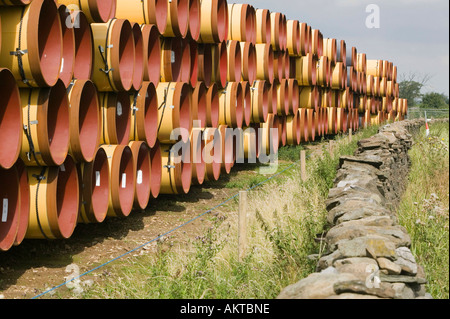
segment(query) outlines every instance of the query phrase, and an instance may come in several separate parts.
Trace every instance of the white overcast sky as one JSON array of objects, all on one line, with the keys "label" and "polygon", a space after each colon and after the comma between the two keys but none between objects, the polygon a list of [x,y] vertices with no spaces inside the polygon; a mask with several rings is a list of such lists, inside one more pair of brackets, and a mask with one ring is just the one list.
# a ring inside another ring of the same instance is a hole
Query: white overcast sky
[{"label": "white overcast sky", "polygon": [[[293,19],[308,23],[312,28],[319,29],[326,37],[346,40],[347,47],[355,46],[359,52],[367,54],[368,59],[380,59],[392,61],[397,66],[400,80],[402,74],[416,73],[420,76],[427,74],[432,77],[422,92],[434,91],[449,95],[449,0],[444,0],[228,0],[228,3],[250,3],[256,8],[264,8],[276,12],[283,12],[289,19]],[[376,4],[380,9],[380,29],[368,29],[365,24],[367,16],[371,13],[366,13],[366,7],[370,4]]]}]

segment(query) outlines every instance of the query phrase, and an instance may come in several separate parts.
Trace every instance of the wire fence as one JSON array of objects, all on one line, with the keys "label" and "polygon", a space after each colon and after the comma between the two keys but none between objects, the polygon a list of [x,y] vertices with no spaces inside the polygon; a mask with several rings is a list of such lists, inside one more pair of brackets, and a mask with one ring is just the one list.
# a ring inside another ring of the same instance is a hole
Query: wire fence
[{"label": "wire fence", "polygon": [[407,118],[408,120],[421,118],[434,119],[449,118],[449,109],[433,109],[421,108],[415,107],[417,108],[408,108],[408,113]]},{"label": "wire fence", "polygon": [[[193,222],[198,219],[233,200],[239,196],[239,192],[221,203],[197,216],[181,225],[180,225],[165,233],[151,240],[108,261],[94,268],[68,280],[41,293],[31,298],[33,299],[38,299],[56,290],[61,287],[66,285],[83,277],[120,259],[158,240]],[[296,161],[284,169],[275,174],[274,174],[263,181],[245,190],[245,191],[249,192],[270,181],[279,176],[298,165],[301,161]],[[312,156],[309,153],[306,157],[307,160]]]}]

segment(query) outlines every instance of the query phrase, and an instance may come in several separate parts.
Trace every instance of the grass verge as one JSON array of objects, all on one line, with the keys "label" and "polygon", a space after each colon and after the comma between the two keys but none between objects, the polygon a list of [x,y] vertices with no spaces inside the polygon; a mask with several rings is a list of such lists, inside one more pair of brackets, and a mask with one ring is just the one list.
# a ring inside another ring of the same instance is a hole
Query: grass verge
[{"label": "grass verge", "polygon": [[416,257],[418,263],[424,267],[428,281],[427,290],[435,299],[449,299],[449,293],[449,123],[444,123],[430,125],[430,136],[426,138],[424,128],[415,138],[415,144],[409,153],[412,163],[407,189],[398,208],[399,223],[406,228],[412,239],[412,251]]},{"label": "grass verge", "polygon": [[[248,243],[246,256],[243,261],[238,261],[238,200],[232,201],[225,207],[218,208],[205,217],[209,222],[203,233],[186,243],[175,243],[165,238],[149,245],[136,256],[117,261],[109,265],[96,279],[93,285],[87,288],[80,297],[85,298],[180,299],[271,299],[276,297],[283,288],[305,277],[315,271],[316,260],[308,258],[308,255],[320,253],[322,248],[315,238],[322,233],[326,220],[326,211],[324,203],[332,186],[340,156],[353,154],[357,147],[357,141],[377,133],[377,127],[370,127],[355,134],[350,143],[347,136],[337,136],[335,140],[334,153],[330,154],[326,143],[315,145],[324,151],[308,157],[307,166],[308,179],[303,183],[298,165],[248,193],[247,228]],[[229,181],[225,187],[238,191],[261,182],[268,177],[257,176],[253,166],[249,172]],[[298,156],[298,149],[282,150],[278,171],[292,164]]]}]

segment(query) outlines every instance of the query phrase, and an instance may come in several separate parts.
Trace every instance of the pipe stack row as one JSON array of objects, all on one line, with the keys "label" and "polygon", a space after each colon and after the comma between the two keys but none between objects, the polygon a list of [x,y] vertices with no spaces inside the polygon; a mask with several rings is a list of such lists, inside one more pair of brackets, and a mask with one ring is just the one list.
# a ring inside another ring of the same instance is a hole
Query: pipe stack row
[{"label": "pipe stack row", "polygon": [[219,179],[222,174],[229,174],[238,160],[255,160],[269,154],[276,154],[279,147],[313,141],[319,136],[331,135],[388,120],[402,120],[407,111],[406,101],[398,98],[397,69],[389,61],[369,60],[353,48],[347,51],[345,41],[324,38],[320,31],[296,20],[287,20],[284,14],[243,4],[230,4],[223,0],[5,0],[0,2],[0,197],[2,204],[0,226],[0,251],[6,251],[28,239],[65,239],[71,237],[78,223],[100,223],[109,218],[125,218],[135,211],[145,210],[160,194],[187,194],[192,186]]}]

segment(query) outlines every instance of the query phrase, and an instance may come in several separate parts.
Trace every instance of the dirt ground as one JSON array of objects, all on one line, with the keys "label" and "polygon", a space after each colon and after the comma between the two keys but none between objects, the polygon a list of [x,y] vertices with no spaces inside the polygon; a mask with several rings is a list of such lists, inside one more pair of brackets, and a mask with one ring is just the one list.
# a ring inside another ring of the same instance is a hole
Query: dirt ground
[{"label": "dirt ground", "polygon": [[[66,267],[73,264],[78,265],[80,275],[100,265],[126,253],[189,221],[214,207],[236,194],[240,190],[225,187],[226,183],[242,174],[256,174],[255,170],[242,168],[234,169],[232,175],[222,175],[218,182],[208,182],[202,186],[192,186],[188,195],[161,195],[156,199],[152,199],[145,212],[134,212],[124,219],[108,219],[100,224],[78,224],[70,239],[50,241],[44,240],[26,240],[20,245],[0,254],[0,298],[11,299],[33,298],[48,289],[64,283],[68,275],[73,274],[73,270],[66,271]],[[209,222],[208,214],[186,225],[167,236],[172,240],[182,243],[202,235]],[[226,205],[211,211],[211,215],[217,214],[226,209]],[[140,252],[136,250],[126,255],[132,257]],[[105,269],[99,268],[91,274],[100,273]],[[86,278],[96,278],[90,274]]]},{"label": "dirt ground", "polygon": [[[256,168],[243,165],[234,168],[230,175],[222,174],[218,182],[208,182],[201,186],[192,186],[190,192],[186,195],[161,195],[156,199],[151,200],[146,211],[133,213],[125,219],[111,218],[100,224],[78,224],[70,239],[50,241],[44,240],[26,240],[20,245],[0,254],[0,298],[9,299],[27,299],[32,298],[53,287],[61,285],[67,280],[68,276],[74,274],[73,270],[65,269],[74,264],[79,268],[79,274],[83,274],[124,254],[128,257],[136,256],[141,248],[128,254],[132,250],[143,245],[185,223],[218,205],[238,193],[240,189],[224,187],[231,180],[245,178],[257,173]],[[188,224],[166,236],[172,240],[182,244],[204,234],[204,230],[209,226],[209,214]],[[107,271],[107,267],[102,267],[85,276],[83,280],[94,279],[100,274]],[[306,148],[312,153],[318,154],[322,149],[321,145],[313,144]],[[211,215],[217,214],[227,209],[228,204],[211,211]],[[41,298],[51,298],[52,294],[47,294]]]}]

